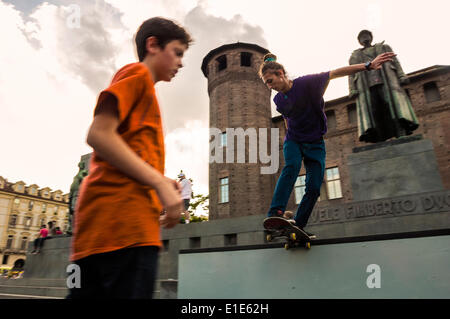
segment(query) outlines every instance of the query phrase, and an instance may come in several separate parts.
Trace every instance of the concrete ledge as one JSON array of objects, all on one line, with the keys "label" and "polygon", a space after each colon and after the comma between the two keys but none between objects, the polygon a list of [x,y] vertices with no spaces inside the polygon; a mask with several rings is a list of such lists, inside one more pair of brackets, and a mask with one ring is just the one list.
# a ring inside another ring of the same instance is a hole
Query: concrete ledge
[{"label": "concrete ledge", "polygon": [[211,298],[216,299],[314,299],[318,298],[357,299],[417,298],[426,299],[447,298],[450,294],[450,274],[448,270],[450,266],[450,235],[422,237],[318,245],[309,250],[302,248],[292,249],[288,251],[282,248],[180,254],[178,298],[183,299]]}]

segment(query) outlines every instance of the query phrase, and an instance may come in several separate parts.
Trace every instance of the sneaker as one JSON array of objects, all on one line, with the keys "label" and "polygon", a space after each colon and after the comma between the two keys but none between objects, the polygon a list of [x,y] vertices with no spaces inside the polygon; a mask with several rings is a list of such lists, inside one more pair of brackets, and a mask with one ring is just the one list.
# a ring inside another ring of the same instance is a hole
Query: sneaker
[{"label": "sneaker", "polygon": [[312,239],[316,239],[316,235],[308,232],[303,229],[302,228],[303,232],[304,232]]},{"label": "sneaker", "polygon": [[276,209],[278,210],[272,210],[268,213],[268,217],[283,217],[284,213],[282,210]]},{"label": "sneaker", "polygon": [[[297,226],[299,228],[305,233],[312,239],[316,239],[317,237],[316,235],[311,233],[304,230],[305,229]],[[292,225],[296,226],[296,224],[295,220],[288,220],[290,221]]]}]

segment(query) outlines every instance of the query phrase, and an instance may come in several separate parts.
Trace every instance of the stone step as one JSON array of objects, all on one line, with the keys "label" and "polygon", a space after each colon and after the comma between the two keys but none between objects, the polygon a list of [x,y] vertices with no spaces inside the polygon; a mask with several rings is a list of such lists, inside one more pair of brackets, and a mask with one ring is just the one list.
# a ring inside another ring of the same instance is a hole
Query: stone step
[{"label": "stone step", "polygon": [[12,294],[0,293],[0,299],[64,299],[60,297],[36,296],[30,295],[15,294]]},{"label": "stone step", "polygon": [[36,286],[8,285],[1,284],[0,287],[0,295],[15,295],[28,296],[31,298],[39,298],[54,297],[65,298],[68,293],[68,289],[65,287]]},{"label": "stone step", "polygon": [[[66,286],[66,280],[58,279],[40,279],[32,278],[10,279],[1,279],[0,280],[0,299],[55,299],[65,298],[68,294],[68,290]],[[160,288],[162,283],[158,280],[155,285],[155,290],[153,296],[154,299],[158,299],[162,298]]]}]

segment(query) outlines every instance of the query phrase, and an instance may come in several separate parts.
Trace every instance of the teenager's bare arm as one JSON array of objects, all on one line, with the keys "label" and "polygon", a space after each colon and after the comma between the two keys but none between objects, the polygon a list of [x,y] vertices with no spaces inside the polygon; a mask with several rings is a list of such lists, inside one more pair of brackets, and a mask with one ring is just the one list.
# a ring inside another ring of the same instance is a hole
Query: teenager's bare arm
[{"label": "teenager's bare arm", "polygon": [[[354,74],[366,70],[365,65],[362,63],[343,67],[332,71],[330,71],[330,80],[333,79]],[[370,68],[373,70],[380,69],[383,63],[390,61],[392,61],[396,54],[392,52],[387,52],[377,56],[372,62]]]},{"label": "teenager's bare arm", "polygon": [[182,202],[177,189],[178,187],[176,182],[167,178],[154,168],[139,157],[126,143],[117,132],[119,124],[119,118],[116,98],[112,95],[108,95],[97,108],[94,120],[88,132],[87,142],[95,151],[99,157],[118,169],[123,173],[144,185],[150,186],[156,190],[163,206],[167,213],[168,223],[167,228],[177,224],[182,210]]}]

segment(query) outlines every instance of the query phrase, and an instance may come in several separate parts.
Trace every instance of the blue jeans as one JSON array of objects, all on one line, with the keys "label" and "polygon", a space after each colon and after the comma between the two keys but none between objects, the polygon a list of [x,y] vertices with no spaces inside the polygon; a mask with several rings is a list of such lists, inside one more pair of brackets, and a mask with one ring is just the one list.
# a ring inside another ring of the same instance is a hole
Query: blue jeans
[{"label": "blue jeans", "polygon": [[325,169],[325,159],[326,155],[325,144],[323,140],[319,143],[299,143],[288,140],[283,144],[283,152],[285,160],[285,165],[277,182],[268,216],[272,215],[274,211],[278,210],[285,211],[290,196],[301,168],[302,159],[306,170],[306,185],[305,193],[298,207],[295,217],[296,224],[301,228],[305,227],[311,214],[315,204],[320,194],[320,189],[323,181]]}]

